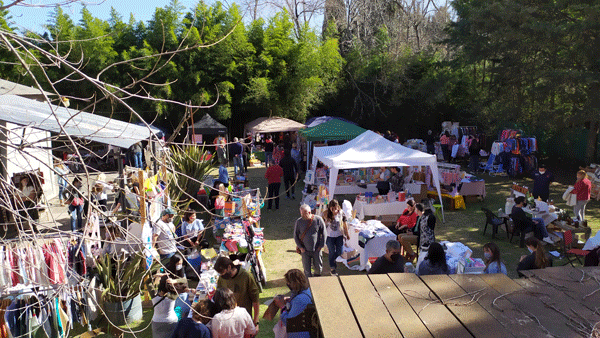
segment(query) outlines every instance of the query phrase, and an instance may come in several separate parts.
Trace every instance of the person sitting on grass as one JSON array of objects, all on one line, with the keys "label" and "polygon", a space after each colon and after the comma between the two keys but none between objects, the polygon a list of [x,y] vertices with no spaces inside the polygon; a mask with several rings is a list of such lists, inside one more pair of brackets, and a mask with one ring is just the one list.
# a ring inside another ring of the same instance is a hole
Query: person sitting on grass
[{"label": "person sitting on grass", "polygon": [[400,243],[396,240],[391,240],[386,243],[386,254],[378,258],[373,264],[371,268],[368,272],[368,274],[384,274],[398,272],[404,272],[404,259],[400,253],[401,247]]},{"label": "person sitting on grass", "polygon": [[484,254],[484,260],[486,267],[484,271],[486,274],[497,273],[502,273],[507,275],[507,271],[506,267],[502,262],[500,258],[500,251],[497,245],[492,242],[484,244],[483,248]]}]

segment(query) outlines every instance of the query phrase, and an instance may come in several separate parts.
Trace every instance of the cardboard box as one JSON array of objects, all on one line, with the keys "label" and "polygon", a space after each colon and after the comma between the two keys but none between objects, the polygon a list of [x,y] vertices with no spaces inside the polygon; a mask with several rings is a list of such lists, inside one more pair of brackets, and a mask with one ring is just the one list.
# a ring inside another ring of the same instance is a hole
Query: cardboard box
[{"label": "cardboard box", "polygon": [[468,196],[463,196],[464,199],[466,204],[473,203],[481,202],[483,199],[478,195],[466,195]]}]

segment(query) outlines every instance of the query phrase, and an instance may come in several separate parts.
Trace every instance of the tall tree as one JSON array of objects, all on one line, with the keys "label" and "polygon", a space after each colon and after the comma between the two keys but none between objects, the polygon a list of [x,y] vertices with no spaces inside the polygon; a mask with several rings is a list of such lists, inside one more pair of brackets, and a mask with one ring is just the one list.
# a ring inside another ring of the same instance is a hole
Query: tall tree
[{"label": "tall tree", "polygon": [[598,53],[600,49],[600,4],[596,1],[575,2],[569,1],[487,0],[456,0],[453,4],[457,14],[457,21],[451,24],[449,41],[458,53],[461,67],[470,67],[483,96],[480,102],[481,120],[491,124],[503,119],[509,119],[527,125],[532,129],[543,130],[551,133],[562,129],[565,124],[584,124],[589,130],[586,158],[589,163],[595,157],[600,117],[600,102],[597,94],[600,88],[600,68],[598,64]]}]

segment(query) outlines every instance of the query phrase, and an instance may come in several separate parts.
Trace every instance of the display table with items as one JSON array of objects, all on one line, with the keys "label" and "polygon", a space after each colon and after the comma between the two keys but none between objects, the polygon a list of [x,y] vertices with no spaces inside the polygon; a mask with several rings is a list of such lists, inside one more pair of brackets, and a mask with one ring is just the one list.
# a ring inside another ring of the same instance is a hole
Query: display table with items
[{"label": "display table with items", "polygon": [[473,176],[468,175],[468,177],[463,178],[460,182],[458,186],[458,190],[460,194],[464,197],[471,196],[481,196],[481,198],[485,199],[486,193],[485,180],[477,178]]},{"label": "display table with items", "polygon": [[[449,210],[466,209],[466,207],[463,196],[461,195],[453,195],[446,193],[442,193],[442,198],[445,208],[446,206]],[[437,196],[437,192],[433,191],[429,191],[427,192],[428,198],[435,199]]]},{"label": "display table with items", "polygon": [[388,195],[371,197],[369,194],[365,195],[358,195],[352,208],[356,213],[356,217],[361,220],[368,216],[395,215],[400,214],[403,212],[407,205],[406,200],[398,201],[392,199],[388,199]]},{"label": "display table with items", "polygon": [[[485,268],[485,264],[481,258],[471,258],[472,250],[467,246],[459,242],[453,242],[443,241],[439,243],[443,246],[446,256],[446,262],[448,266],[450,274],[482,274]],[[418,260],[416,266],[416,271],[418,271],[418,267],[425,258],[428,252],[422,249],[419,253]]]},{"label": "display table with items", "polygon": [[396,235],[391,232],[388,227],[376,220],[370,220],[366,222],[361,222],[357,219],[355,219],[348,223],[348,228],[350,239],[347,243],[349,247],[355,250],[360,256],[360,270],[368,270],[370,266],[370,262],[375,260],[386,253],[386,243],[390,240],[396,239]]}]

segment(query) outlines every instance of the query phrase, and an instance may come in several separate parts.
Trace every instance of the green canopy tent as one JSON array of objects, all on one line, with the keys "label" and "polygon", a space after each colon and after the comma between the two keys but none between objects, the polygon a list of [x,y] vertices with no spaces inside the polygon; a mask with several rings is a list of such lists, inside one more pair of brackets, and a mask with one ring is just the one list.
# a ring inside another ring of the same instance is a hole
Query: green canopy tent
[{"label": "green canopy tent", "polygon": [[367,130],[351,123],[338,119],[332,119],[328,121],[310,128],[299,130],[299,134],[306,139],[308,143],[307,148],[308,152],[307,157],[307,170],[308,170],[312,157],[310,153],[311,151],[311,143],[314,141],[336,141],[351,140],[364,133]]},{"label": "green canopy tent", "polygon": [[304,129],[299,131],[300,135],[308,141],[322,141],[345,140],[352,140],[366,131],[367,130],[351,123],[337,119],[333,119],[329,121],[310,128]]}]

